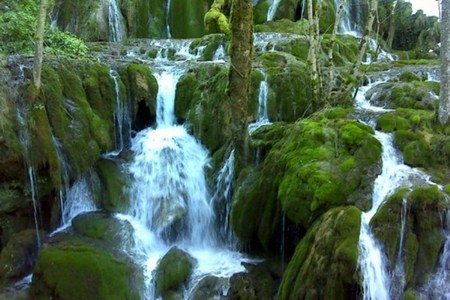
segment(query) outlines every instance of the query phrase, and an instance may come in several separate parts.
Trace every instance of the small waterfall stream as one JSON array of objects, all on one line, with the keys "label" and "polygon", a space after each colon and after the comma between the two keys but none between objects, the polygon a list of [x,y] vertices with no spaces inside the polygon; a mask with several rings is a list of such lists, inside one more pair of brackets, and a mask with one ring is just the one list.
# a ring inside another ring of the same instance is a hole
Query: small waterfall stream
[{"label": "small waterfall stream", "polygon": [[109,24],[109,41],[112,42],[117,42],[121,41],[126,38],[126,36],[124,26],[124,22],[120,9],[119,5],[118,0],[109,0],[108,12]]},{"label": "small waterfall stream", "polygon": [[271,0],[270,3],[270,5],[267,14],[267,21],[272,21],[275,16],[277,9],[281,1],[282,0]]},{"label": "small waterfall stream", "polygon": [[[429,180],[430,176],[416,169],[405,165],[401,156],[394,146],[392,134],[375,131],[375,136],[380,142],[382,146],[382,172],[376,179],[374,184],[372,202],[372,207],[369,211],[362,213],[361,228],[359,242],[359,257],[358,261],[361,272],[363,276],[363,299],[377,299],[382,300],[391,298],[390,291],[391,280],[387,268],[387,261],[382,248],[373,235],[370,225],[370,221],[382,204],[397,188],[402,187],[411,188],[413,179],[432,184]],[[360,89],[355,98],[357,108],[364,111],[381,112],[390,111],[379,107],[372,106],[366,99],[365,94],[371,87],[380,83],[380,80]]]},{"label": "small waterfall stream", "polygon": [[248,128],[249,134],[251,134],[256,130],[262,126],[264,125],[271,124],[268,117],[267,106],[268,91],[269,87],[268,86],[267,75],[264,71],[260,71],[264,77],[260,84],[259,90],[258,103],[258,115],[256,121],[256,122],[249,124]]}]

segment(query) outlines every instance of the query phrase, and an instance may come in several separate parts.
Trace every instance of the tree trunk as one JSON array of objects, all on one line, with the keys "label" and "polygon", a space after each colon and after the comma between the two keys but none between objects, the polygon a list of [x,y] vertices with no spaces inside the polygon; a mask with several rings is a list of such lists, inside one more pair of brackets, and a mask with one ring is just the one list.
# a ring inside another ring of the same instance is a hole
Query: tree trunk
[{"label": "tree trunk", "polygon": [[35,51],[33,69],[33,83],[36,93],[38,93],[40,89],[41,85],[41,75],[43,55],[43,46],[45,23],[47,10],[48,0],[41,0],[39,9],[39,13],[37,23],[37,27],[35,39]]},{"label": "tree trunk", "polygon": [[389,48],[392,48],[393,41],[395,36],[396,26],[396,16],[395,12],[396,10],[398,1],[395,1],[393,4],[392,10],[390,16],[390,22],[388,34],[387,41],[386,41]]},{"label": "tree trunk", "polygon": [[364,34],[361,40],[359,47],[358,54],[350,72],[349,77],[344,86],[342,90],[342,96],[345,97],[351,91],[353,87],[353,83],[355,82],[355,78],[358,80],[360,77],[360,67],[362,63],[369,41],[371,37],[372,29],[375,18],[377,14],[378,0],[370,0],[369,5],[369,13],[365,27]]},{"label": "tree trunk", "polygon": [[450,104],[450,0],[442,0],[441,21],[441,90],[440,95],[439,118],[439,122],[443,125],[449,124]]},{"label": "tree trunk", "polygon": [[316,0],[315,12],[313,15],[313,0],[309,0],[307,10],[308,8],[309,32],[309,39],[310,45],[308,55],[308,60],[311,70],[311,84],[313,99],[314,107],[319,101],[321,88],[318,68],[319,60],[318,54],[319,52],[319,44],[318,11],[318,2],[321,0]]},{"label": "tree trunk", "polygon": [[326,99],[330,100],[331,96],[331,93],[334,85],[334,81],[335,67],[333,61],[334,52],[334,48],[336,43],[336,39],[337,33],[339,29],[339,24],[342,17],[342,15],[344,11],[344,2],[345,1],[341,0],[339,2],[339,6],[337,9],[333,31],[330,40],[330,45],[328,51],[328,84],[326,92]]},{"label": "tree trunk", "polygon": [[233,0],[231,10],[230,26],[231,28],[231,49],[230,53],[231,59],[231,63],[229,75],[229,83],[228,88],[229,98],[231,102],[231,130],[234,148],[235,148],[235,165],[237,173],[246,165],[247,159],[247,117],[249,93],[251,80],[251,74],[253,47],[253,5],[252,0]]}]

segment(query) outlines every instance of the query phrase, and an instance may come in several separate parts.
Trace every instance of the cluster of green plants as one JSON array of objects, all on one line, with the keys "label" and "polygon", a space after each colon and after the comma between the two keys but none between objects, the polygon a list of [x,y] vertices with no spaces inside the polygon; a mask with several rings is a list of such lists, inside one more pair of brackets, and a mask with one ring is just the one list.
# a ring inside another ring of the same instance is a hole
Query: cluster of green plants
[{"label": "cluster of green plants", "polygon": [[[0,45],[0,53],[9,54],[32,54],[34,50],[34,38],[36,30],[39,5],[39,1],[29,0],[6,0],[0,6],[0,22],[3,26],[0,26],[0,39],[2,42]],[[80,57],[88,56],[89,51],[84,42],[68,32],[62,32],[56,28],[52,28],[48,21],[46,25],[46,30],[44,38],[45,54],[56,54]],[[53,5],[51,0],[48,7],[48,12],[50,12]]]}]

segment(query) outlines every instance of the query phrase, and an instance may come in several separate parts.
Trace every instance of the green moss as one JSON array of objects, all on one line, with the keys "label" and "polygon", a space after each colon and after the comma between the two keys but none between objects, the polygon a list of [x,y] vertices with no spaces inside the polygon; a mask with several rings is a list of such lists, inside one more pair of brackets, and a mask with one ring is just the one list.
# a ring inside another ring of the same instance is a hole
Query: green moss
[{"label": "green moss", "polygon": [[404,118],[394,113],[386,113],[381,116],[377,119],[377,123],[376,125],[377,129],[382,131],[385,132],[392,132],[398,130],[409,130],[411,126],[409,122]]},{"label": "green moss", "polygon": [[400,81],[405,82],[420,81],[420,78],[412,72],[407,71],[400,74],[399,79]]},{"label": "green moss", "polygon": [[207,11],[207,7],[204,0],[183,0],[181,1],[172,1],[169,13],[170,19],[170,27],[172,34],[172,38],[190,38],[201,37],[204,33],[204,26],[203,17]]},{"label": "green moss", "polygon": [[180,289],[182,284],[186,282],[190,275],[191,275],[194,262],[193,258],[191,257],[185,252],[181,250],[176,247],[172,247],[169,251],[160,261],[157,268],[156,267],[155,276],[156,294],[161,295],[165,298],[169,294]]},{"label": "green moss", "polygon": [[123,175],[123,172],[120,167],[114,161],[107,159],[101,159],[95,164],[95,168],[99,176],[101,183],[102,189],[101,198],[101,202],[102,208],[106,211],[111,213],[122,212],[126,212],[129,206],[125,192],[126,187],[129,183],[127,178]]},{"label": "green moss", "polygon": [[[261,25],[256,25],[254,29],[255,32],[271,32],[286,33],[290,33],[302,35],[307,35],[309,31],[308,21],[305,19],[301,19],[295,22],[291,20],[287,19],[279,19],[281,20],[272,21],[261,24],[262,22],[258,23]],[[267,1],[260,1],[256,7],[260,7],[267,3]],[[267,13],[264,17],[265,18],[267,17]],[[256,12],[253,14],[256,15]]]},{"label": "green moss", "polygon": [[199,84],[197,79],[195,75],[191,73],[187,73],[181,77],[177,84],[176,90],[175,101],[175,115],[177,119],[182,120],[187,119],[188,114],[191,107],[192,103],[191,103],[194,98],[194,94]]},{"label": "green moss", "polygon": [[359,233],[361,212],[355,207],[337,207],[324,214],[308,231],[306,235],[298,245],[292,258],[283,276],[278,295],[278,299],[307,299],[311,298],[330,299],[348,299],[353,293],[351,286],[355,280],[354,275],[357,269]]},{"label": "green moss", "polygon": [[31,298],[40,299],[56,298],[61,299],[140,299],[139,281],[137,281],[136,270],[131,266],[115,258],[107,252],[96,249],[84,244],[70,245],[61,244],[59,245],[46,247],[40,253],[36,267],[33,274],[33,279],[30,291]]}]

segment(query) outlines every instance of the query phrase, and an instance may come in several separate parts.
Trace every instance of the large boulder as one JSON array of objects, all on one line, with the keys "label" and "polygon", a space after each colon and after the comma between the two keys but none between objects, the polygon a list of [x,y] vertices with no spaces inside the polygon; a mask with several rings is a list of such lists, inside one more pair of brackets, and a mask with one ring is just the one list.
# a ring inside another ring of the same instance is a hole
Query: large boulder
[{"label": "large boulder", "polygon": [[269,247],[278,229],[282,213],[286,215],[286,220],[306,229],[322,214],[333,207],[351,204],[366,208],[371,198],[372,182],[380,171],[381,145],[374,136],[371,128],[358,122],[345,118],[345,110],[336,109],[323,114],[317,114],[292,124],[275,123],[254,133],[252,137],[253,146],[258,149],[262,162],[255,168],[246,169],[239,175],[231,213],[231,222],[236,233],[243,242]]},{"label": "large boulder", "polygon": [[278,294],[278,299],[350,299],[354,297],[358,256],[358,247],[361,219],[361,211],[352,206],[334,208],[325,213],[308,231],[306,235],[298,245],[294,255],[288,265],[283,277]]},{"label": "large boulder", "polygon": [[169,250],[159,262],[154,274],[154,278],[156,289],[156,294],[164,298],[171,294],[181,292],[183,286],[187,281],[192,273],[193,268],[196,262],[188,253],[176,247],[174,247]]}]

